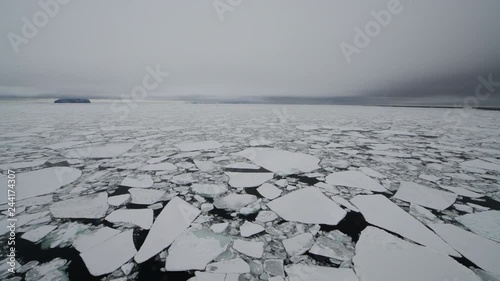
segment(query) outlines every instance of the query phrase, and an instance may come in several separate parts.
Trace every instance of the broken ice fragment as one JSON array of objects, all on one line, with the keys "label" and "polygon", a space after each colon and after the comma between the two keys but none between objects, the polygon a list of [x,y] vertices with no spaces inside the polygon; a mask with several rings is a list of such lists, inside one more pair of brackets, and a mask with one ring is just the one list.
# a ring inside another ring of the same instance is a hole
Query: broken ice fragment
[{"label": "broken ice fragment", "polygon": [[460,196],[462,196],[472,198],[479,198],[485,196],[482,194],[474,192],[462,187],[454,186],[443,185],[439,185],[440,188],[450,191]]},{"label": "broken ice fragment", "polygon": [[275,173],[281,175],[289,175],[299,173],[307,173],[320,168],[318,164],[320,160],[316,157],[306,154],[298,152],[291,152],[282,150],[266,148],[249,148],[235,154],[238,156],[244,157],[255,163],[255,164]]},{"label": "broken ice fragment", "polygon": [[128,175],[120,184],[121,186],[141,188],[148,188],[152,186],[153,184],[153,180],[150,175]]},{"label": "broken ice fragment", "polygon": [[90,273],[94,276],[99,276],[110,273],[119,268],[128,261],[133,258],[137,251],[134,245],[133,238],[133,230],[128,230],[110,238],[102,243],[80,254]]},{"label": "broken ice fragment", "polygon": [[83,196],[62,201],[56,202],[50,207],[50,211],[55,218],[83,218],[92,219],[103,218],[106,214],[107,210],[109,206],[107,202],[108,196],[106,192],[99,193]]},{"label": "broken ice fragment", "polygon": [[151,189],[135,188],[131,188],[128,190],[132,198],[131,204],[148,205],[153,204],[157,202],[162,198],[165,193],[165,191],[163,190]]},{"label": "broken ice fragment", "polygon": [[219,196],[223,194],[229,190],[226,186],[227,185],[219,184],[201,184],[195,183],[191,185],[191,187],[192,191],[196,194],[209,198],[214,198]]},{"label": "broken ice fragment", "polygon": [[[80,177],[82,173],[80,170],[74,168],[64,167],[54,167],[22,173],[17,174],[16,179],[16,184],[15,188],[16,194],[16,200],[34,197],[41,195],[52,193],[61,187],[74,181]],[[3,194],[7,194],[8,186],[7,176],[3,175],[0,175],[0,192]],[[0,196],[0,204],[6,204],[8,196]]]},{"label": "broken ice fragment", "polygon": [[230,179],[229,181],[229,185],[236,188],[242,188],[255,187],[260,185],[264,183],[273,178],[273,173],[244,173],[230,172],[226,172]]},{"label": "broken ice fragment", "polygon": [[163,209],[156,219],[143,244],[135,256],[135,261],[138,263],[142,263],[160,252],[170,245],[196,218],[201,212],[201,211],[191,205],[178,197],[174,197]]},{"label": "broken ice fragment", "polygon": [[140,168],[140,170],[145,171],[175,171],[177,170],[177,166],[167,162],[163,162],[165,163],[152,164],[146,165]]},{"label": "broken ice fragment", "polygon": [[431,188],[411,182],[402,182],[397,192],[393,197],[395,198],[422,206],[442,211],[443,210],[449,207],[454,203],[457,198],[456,194],[447,192],[440,190]]},{"label": "broken ice fragment", "polygon": [[113,197],[108,197],[108,204],[112,206],[119,206],[125,203],[131,197],[130,194],[121,194],[123,195],[111,196]]},{"label": "broken ice fragment", "polygon": [[120,231],[112,228],[107,227],[103,227],[93,232],[82,235],[76,239],[73,243],[73,247],[80,252],[86,251],[116,235],[120,233]]},{"label": "broken ice fragment", "polygon": [[466,161],[459,164],[463,167],[468,167],[480,169],[493,171],[500,172],[500,165],[498,164],[493,163],[484,161],[482,160],[477,159],[475,160]]},{"label": "broken ice fragment", "polygon": [[166,267],[167,271],[204,270],[209,262],[215,259],[219,255],[225,251],[231,241],[231,238],[226,236],[214,233],[208,230],[201,229],[199,230],[186,231],[176,239],[169,249],[166,261]]},{"label": "broken ice fragment", "polygon": [[457,221],[472,231],[472,232],[500,243],[500,211],[493,210],[495,211],[485,211],[472,214],[468,214],[461,216],[455,218]]},{"label": "broken ice fragment", "polygon": [[372,281],[402,280],[409,281],[436,280],[447,280],[480,281],[480,279],[470,270],[451,258],[424,247],[405,241],[377,228],[369,226],[362,233],[356,245],[356,254],[353,260],[355,270],[361,280],[368,279]]},{"label": "broken ice fragment", "polygon": [[347,261],[351,260],[354,255],[354,253],[342,244],[332,239],[322,236],[317,239],[315,243],[309,251],[311,253],[317,255],[335,259],[343,261]]},{"label": "broken ice fragment", "polygon": [[264,183],[266,184],[261,185],[257,190],[260,194],[266,198],[271,200],[276,198],[280,196],[282,192],[282,190],[269,183]]},{"label": "broken ice fragment", "polygon": [[375,180],[358,171],[344,171],[342,172],[338,172],[330,174],[326,177],[326,181],[328,184],[335,185],[364,189],[377,192],[385,192],[388,190]]},{"label": "broken ice fragment", "polygon": [[106,216],[105,220],[114,223],[127,223],[139,226],[143,229],[150,229],[153,222],[153,209],[119,209]]},{"label": "broken ice fragment", "polygon": [[367,222],[371,224],[395,233],[422,245],[432,248],[442,253],[457,257],[461,256],[433,232],[409,214],[385,197],[381,195],[358,195],[350,201],[360,210]]},{"label": "broken ice fragment", "polygon": [[336,225],[346,216],[346,211],[340,207],[333,201],[329,199],[316,187],[308,187],[290,193],[272,201],[267,204],[269,208],[275,212],[285,220],[306,223]]},{"label": "broken ice fragment", "polygon": [[314,242],[313,235],[310,233],[305,233],[283,240],[283,244],[288,255],[292,257],[294,256],[301,255],[305,253],[313,246]]},{"label": "broken ice fragment", "polygon": [[477,265],[479,267],[495,274],[500,275],[500,269],[497,262],[500,260],[500,243],[498,243],[483,237],[467,231],[459,227],[449,224],[434,224],[429,226],[433,230],[450,245],[454,248],[466,258]]},{"label": "broken ice fragment", "polygon": [[245,194],[230,194],[226,196],[218,199],[214,201],[214,206],[219,209],[224,209],[230,211],[236,211],[244,207],[253,202],[257,201],[257,197],[253,195]]},{"label": "broken ice fragment", "polygon": [[35,243],[37,242],[47,235],[52,231],[57,228],[57,226],[49,225],[43,225],[39,227],[38,227],[27,232],[22,235],[21,238],[29,241]]},{"label": "broken ice fragment", "polygon": [[255,258],[261,258],[263,254],[264,248],[264,243],[262,242],[246,241],[244,240],[238,239],[234,241],[234,243],[233,248],[239,252],[248,256]]},{"label": "broken ice fragment", "polygon": [[247,262],[240,258],[236,258],[234,259],[228,260],[212,263],[208,265],[206,269],[208,272],[221,273],[249,273],[250,271],[250,267]]},{"label": "broken ice fragment", "polygon": [[223,145],[216,141],[203,141],[199,142],[187,142],[181,143],[174,145],[177,147],[182,151],[186,152],[204,150],[213,150],[222,147],[222,146]]},{"label": "broken ice fragment", "polygon": [[298,264],[293,264],[295,265],[286,266],[285,270],[288,276],[290,281],[330,281],[334,280],[349,281],[360,281],[352,269],[348,268],[337,268],[317,266]]},{"label": "broken ice fragment", "polygon": [[249,221],[245,221],[243,225],[240,228],[240,233],[242,237],[249,237],[253,235],[257,234],[264,231],[265,229],[260,225],[248,222]]},{"label": "broken ice fragment", "polygon": [[113,158],[118,156],[128,151],[133,148],[134,144],[132,143],[108,143],[110,144],[100,145],[94,146],[84,147],[73,149],[67,151],[66,156],[68,158],[93,158],[97,159],[108,158]]}]

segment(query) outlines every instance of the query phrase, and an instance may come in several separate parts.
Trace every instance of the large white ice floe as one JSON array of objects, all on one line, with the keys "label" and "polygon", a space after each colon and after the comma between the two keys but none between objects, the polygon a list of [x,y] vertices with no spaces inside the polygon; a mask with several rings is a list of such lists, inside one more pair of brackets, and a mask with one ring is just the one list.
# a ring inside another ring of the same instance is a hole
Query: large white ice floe
[{"label": "large white ice floe", "polygon": [[298,264],[293,264],[295,265],[286,266],[285,269],[286,272],[290,281],[330,281],[334,280],[349,281],[360,281],[352,269],[348,268],[337,268],[318,266]]},{"label": "large white ice floe", "polygon": [[219,166],[211,161],[205,161],[197,160],[193,160],[194,163],[199,170],[203,172],[211,172],[219,168]]},{"label": "large white ice floe", "polygon": [[361,172],[357,171],[345,171],[341,172],[337,172],[331,174],[326,177],[326,182],[329,184],[363,189],[378,192],[384,192],[388,191],[380,183]]},{"label": "large white ice floe", "polygon": [[484,195],[467,189],[462,187],[457,186],[439,185],[440,188],[450,191],[460,196],[462,196],[472,198],[479,198],[484,196]]},{"label": "large white ice floe", "polygon": [[176,239],[169,249],[166,261],[166,267],[167,271],[204,270],[209,262],[215,259],[219,255],[225,251],[231,241],[231,238],[220,234],[216,234],[209,230],[201,229],[199,230],[188,230]]},{"label": "large white ice floe", "polygon": [[244,157],[255,163],[257,165],[275,173],[281,175],[288,175],[300,173],[306,173],[320,168],[318,164],[320,160],[316,157],[306,154],[298,152],[292,152],[281,150],[266,148],[249,148],[235,154],[235,155]]},{"label": "large white ice floe", "polygon": [[491,211],[485,211],[472,214],[469,214],[457,217],[455,219],[473,232],[477,234],[495,241],[500,243],[500,211],[493,210]]},{"label": "large white ice floe", "polygon": [[386,176],[382,174],[377,171],[367,167],[360,167],[359,170],[365,174],[371,177],[378,178],[378,179],[382,179],[386,178]]},{"label": "large white ice floe", "polygon": [[153,184],[153,180],[151,176],[149,175],[129,175],[119,184],[122,186],[130,187],[143,188],[148,188],[152,186]]},{"label": "large white ice floe", "polygon": [[240,229],[240,233],[242,237],[249,237],[253,235],[257,234],[264,231],[266,229],[260,225],[246,221],[241,225]]},{"label": "large white ice floe", "polygon": [[134,143],[107,143],[109,144],[84,147],[68,150],[66,154],[65,154],[67,158],[97,158],[95,159],[104,158],[113,158],[119,156],[124,153],[128,151],[134,147]]},{"label": "large white ice floe", "polygon": [[500,165],[498,164],[493,163],[484,161],[482,160],[477,159],[475,160],[466,161],[461,163],[460,164],[461,167],[466,167],[480,169],[493,171],[500,172]]},{"label": "large white ice floe", "polygon": [[283,240],[283,244],[288,255],[292,257],[294,256],[301,255],[305,253],[312,247],[314,243],[314,239],[312,234],[310,233],[303,233],[293,237]]},{"label": "large white ice floe", "polygon": [[191,187],[192,191],[196,194],[201,195],[199,196],[210,198],[214,198],[227,192],[228,190],[227,186],[223,184],[203,184],[195,183],[191,185]]},{"label": "large white ice floe", "polygon": [[101,192],[99,193],[93,194],[65,200],[63,201],[55,202],[50,208],[52,215],[56,218],[83,218],[92,219],[103,218],[106,214],[107,210],[109,206],[107,202],[108,196],[106,192]]},{"label": "large white ice floe", "polygon": [[166,162],[163,163],[151,164],[146,165],[141,167],[140,170],[145,171],[176,171],[178,167],[173,164]]},{"label": "large white ice floe", "polygon": [[385,197],[381,195],[358,195],[350,201],[360,210],[367,222],[371,224],[395,233],[422,245],[432,248],[442,253],[459,257],[461,256],[447,244],[442,239],[416,219]]},{"label": "large white ice floe", "polygon": [[230,211],[236,211],[244,207],[253,202],[257,201],[257,197],[253,195],[247,194],[230,194],[226,196],[219,198],[214,201],[214,206],[219,209],[222,209]]},{"label": "large white ice floe", "polygon": [[500,267],[498,266],[500,258],[500,243],[498,243],[453,225],[449,224],[434,224],[429,226],[449,244],[466,258],[481,268],[500,276]]},{"label": "large white ice floe", "polygon": [[[16,200],[34,197],[41,195],[52,193],[63,186],[68,184],[74,181],[80,177],[82,173],[80,170],[74,168],[64,167],[54,167],[23,173],[16,174],[16,185],[15,183]],[[7,203],[7,197],[8,183],[7,176],[3,175],[0,175],[0,192],[6,196],[0,196],[0,204]]]},{"label": "large white ice floe", "polygon": [[431,188],[411,182],[401,182],[400,186],[394,197],[401,200],[419,205],[425,207],[442,211],[443,210],[449,207],[456,201],[457,197],[455,193],[446,192],[441,190]]},{"label": "large white ice floe", "polygon": [[90,273],[94,276],[99,276],[110,273],[119,268],[128,261],[133,258],[137,251],[134,245],[133,238],[133,230],[128,230],[110,238],[86,251],[82,252],[80,255],[82,258]]},{"label": "large white ice floe", "polygon": [[353,259],[354,264],[354,268],[361,281],[367,280],[372,281],[402,280],[407,281],[439,280],[470,281],[481,281],[475,273],[448,256],[439,253],[425,247],[410,243],[394,236],[380,229],[369,226],[362,233],[356,245],[356,254]]},{"label": "large white ice floe", "polygon": [[201,212],[201,211],[178,197],[174,197],[163,209],[156,219],[143,244],[135,256],[135,261],[138,263],[142,263],[160,252],[171,244],[183,231],[187,229],[194,220]]},{"label": "large white ice floe", "polygon": [[267,204],[269,208],[275,212],[285,220],[306,223],[336,225],[347,215],[346,211],[340,207],[333,201],[326,197],[317,187],[308,187],[290,193],[272,201]]},{"label": "large white ice floe", "polygon": [[49,225],[43,225],[41,226],[36,228],[25,233],[21,236],[21,238],[29,241],[35,243],[37,242],[47,235],[52,231],[57,228],[57,226]]},{"label": "large white ice floe", "polygon": [[132,198],[131,204],[148,205],[153,204],[159,201],[163,196],[166,192],[164,190],[152,189],[135,188],[131,188],[128,190]]},{"label": "large white ice floe", "polygon": [[10,169],[12,170],[16,169],[20,169],[38,166],[42,165],[47,162],[47,159],[43,159],[41,160],[37,160],[26,162],[20,162],[5,164],[0,165],[0,170],[6,170]]},{"label": "large white ice floe", "polygon": [[239,239],[238,239],[234,241],[233,248],[237,251],[250,257],[255,258],[261,258],[263,254],[264,250],[264,242],[258,241],[247,241]]},{"label": "large white ice floe", "polygon": [[225,172],[229,177],[229,185],[236,188],[244,188],[255,187],[261,185],[269,180],[273,178],[273,173],[247,173],[229,172]]},{"label": "large white ice floe", "polygon": [[209,264],[206,269],[208,272],[221,273],[249,273],[250,271],[250,267],[248,263],[244,260],[240,258],[236,258],[234,259],[226,260]]},{"label": "large white ice floe", "polygon": [[257,190],[259,193],[260,194],[266,198],[271,200],[276,198],[280,196],[282,192],[283,191],[272,184],[268,183],[264,183],[264,184],[260,186]]},{"label": "large white ice floe", "polygon": [[104,218],[106,220],[113,223],[122,223],[136,225],[144,229],[150,229],[152,225],[153,221],[153,209],[120,209],[113,212]]},{"label": "large white ice floe", "polygon": [[102,227],[97,230],[90,233],[87,233],[80,236],[73,242],[73,247],[80,252],[83,252],[88,250],[103,242],[120,233],[120,231],[109,227]]},{"label": "large white ice floe", "polygon": [[186,152],[204,150],[212,150],[217,149],[222,147],[223,145],[221,144],[217,141],[202,141],[198,142],[187,142],[181,143],[174,145],[177,147],[182,151]]}]

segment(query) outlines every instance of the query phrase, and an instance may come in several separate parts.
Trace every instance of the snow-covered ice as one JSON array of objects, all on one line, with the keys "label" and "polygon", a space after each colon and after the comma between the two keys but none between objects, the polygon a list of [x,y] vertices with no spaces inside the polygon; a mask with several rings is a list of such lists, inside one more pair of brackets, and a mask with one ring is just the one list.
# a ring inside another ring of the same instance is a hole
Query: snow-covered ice
[{"label": "snow-covered ice", "polygon": [[457,221],[472,231],[472,232],[500,243],[500,211],[493,210],[491,211],[485,211],[472,214],[468,214],[461,216],[455,218]]},{"label": "snow-covered ice", "polygon": [[108,196],[106,192],[102,192],[93,194],[61,201],[55,203],[50,206],[50,211],[54,217],[59,218],[83,218],[92,219],[103,218],[106,214],[109,207],[107,200],[108,200]]},{"label": "snow-covered ice", "polygon": [[257,165],[275,173],[281,175],[287,175],[299,173],[305,173],[310,172],[319,168],[318,164],[320,160],[316,157],[307,154],[267,148],[250,148],[235,154],[239,156],[244,157],[253,162]]},{"label": "snow-covered ice", "polygon": [[144,229],[150,229],[152,225],[153,221],[153,210],[149,209],[121,209],[114,211],[104,218],[111,223],[123,223],[136,225]]},{"label": "snow-covered ice", "polygon": [[395,198],[422,206],[442,211],[442,210],[446,209],[452,205],[457,198],[456,194],[428,187],[411,182],[402,182],[397,192],[394,196]]},{"label": "snow-covered ice", "polygon": [[356,171],[345,171],[343,172],[338,172],[330,174],[326,178],[326,183],[333,185],[337,185],[355,188],[359,188],[377,192],[383,192],[388,191],[382,185],[375,180],[369,177],[363,173]]},{"label": "snow-covered ice", "polygon": [[123,179],[123,181],[119,184],[122,186],[130,187],[143,188],[148,188],[152,186],[153,185],[153,181],[150,175],[130,175]]}]

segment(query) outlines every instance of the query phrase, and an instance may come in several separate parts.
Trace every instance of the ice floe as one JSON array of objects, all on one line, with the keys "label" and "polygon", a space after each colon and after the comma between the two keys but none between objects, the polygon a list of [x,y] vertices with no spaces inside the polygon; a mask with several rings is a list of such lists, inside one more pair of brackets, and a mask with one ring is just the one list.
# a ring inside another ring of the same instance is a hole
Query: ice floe
[{"label": "ice floe", "polygon": [[331,174],[326,177],[326,181],[328,184],[335,185],[350,187],[355,188],[359,188],[377,192],[385,192],[388,190],[379,183],[377,181],[358,171],[345,171],[341,172],[337,172]]},{"label": "ice floe", "polygon": [[21,236],[21,238],[35,243],[37,242],[47,235],[52,231],[57,228],[57,226],[49,225],[43,225],[41,226],[36,228],[25,233]]},{"label": "ice floe", "polygon": [[203,184],[195,183],[191,185],[191,188],[194,193],[199,195],[203,197],[211,198],[215,198],[227,192],[228,190],[227,186],[222,184]]},{"label": "ice floe", "polygon": [[298,264],[293,264],[295,265],[286,266],[285,269],[286,272],[290,281],[330,281],[334,280],[349,281],[360,281],[352,269],[348,268],[337,268],[318,266]]},{"label": "ice floe", "polygon": [[170,246],[166,262],[166,267],[167,271],[204,270],[209,262],[213,261],[216,257],[225,251],[231,241],[231,238],[220,234],[216,234],[209,230],[202,229],[198,230],[186,231],[176,239],[174,243]]},{"label": "ice floe", "polygon": [[442,253],[459,257],[461,256],[447,244],[442,239],[429,229],[409,214],[385,197],[381,195],[359,195],[350,200],[360,211],[368,223],[385,229],[420,244],[434,249]]},{"label": "ice floe", "polygon": [[79,236],[73,243],[73,247],[80,252],[83,252],[88,250],[103,242],[120,233],[120,231],[109,227],[102,227],[95,231]]},{"label": "ice floe", "polygon": [[248,159],[257,165],[275,173],[281,175],[287,175],[299,173],[306,173],[320,168],[318,164],[320,160],[316,157],[306,154],[298,152],[291,152],[282,150],[266,148],[249,148],[235,154],[235,155],[247,158]]},{"label": "ice floe", "polygon": [[265,229],[260,225],[246,221],[241,225],[240,229],[240,233],[242,237],[249,237],[253,235],[257,234],[264,231]]},{"label": "ice floe", "polygon": [[200,214],[200,210],[192,206],[177,196],[171,200],[169,202],[155,220],[143,244],[137,253],[134,258],[137,263],[142,263],[160,252],[167,247],[186,229],[187,229],[194,220]]},{"label": "ice floe", "polygon": [[260,186],[257,190],[260,194],[266,198],[271,200],[276,198],[280,196],[282,192],[282,190],[273,185],[268,183],[264,183],[264,184]]},{"label": "ice floe", "polygon": [[236,239],[234,242],[233,247],[234,249],[243,254],[253,258],[261,258],[263,254],[264,250],[264,242],[256,241],[245,241],[247,240]]},{"label": "ice floe", "polygon": [[353,260],[355,270],[361,280],[379,281],[396,280],[414,281],[431,280],[482,281],[473,272],[450,257],[443,255],[432,250],[400,239],[384,231],[374,227],[369,226],[362,232],[356,247],[356,254]]},{"label": "ice floe", "polygon": [[[63,186],[73,182],[81,176],[82,172],[78,169],[66,167],[54,167],[23,173],[16,174],[16,183],[15,188],[16,196],[16,200],[34,197],[55,192],[57,190]],[[8,185],[7,176],[3,175],[0,175],[0,191],[3,194],[7,194]],[[0,196],[0,204],[7,203],[7,196]]]},{"label": "ice floe", "polygon": [[153,180],[150,175],[129,175],[125,179],[124,178],[120,184],[122,186],[130,187],[143,188],[148,188],[152,186],[153,186]]},{"label": "ice floe", "polygon": [[153,210],[149,209],[121,209],[114,211],[104,218],[111,223],[121,223],[137,225],[143,229],[150,229],[152,225],[153,221]]},{"label": "ice floe", "polygon": [[128,261],[133,258],[137,251],[134,245],[133,238],[133,230],[128,230],[110,238],[90,249],[79,254],[82,258],[90,273],[94,276],[99,276],[110,273],[119,268]]},{"label": "ice floe", "polygon": [[273,173],[245,173],[229,172],[225,172],[229,177],[229,185],[236,188],[242,188],[255,187],[261,185],[266,182],[273,178]]},{"label": "ice floe", "polygon": [[283,244],[288,255],[292,257],[294,256],[301,255],[307,252],[313,246],[314,242],[313,235],[310,233],[302,233],[290,238],[283,240]]},{"label": "ice floe", "polygon": [[130,188],[128,191],[130,194],[132,198],[131,204],[148,205],[153,204],[159,201],[163,196],[166,192],[164,190],[152,189],[134,188]]},{"label": "ice floe", "polygon": [[457,221],[472,231],[472,232],[500,243],[500,211],[493,210],[491,211],[485,211],[472,214],[468,214],[461,216],[455,218]]},{"label": "ice floe", "polygon": [[395,198],[422,206],[442,211],[442,210],[446,209],[452,205],[455,201],[457,199],[457,195],[454,193],[447,192],[440,190],[431,188],[411,182],[402,182],[398,190],[394,196]]},{"label": "ice floe", "polygon": [[241,258],[236,258],[234,259],[226,260],[209,264],[206,269],[208,272],[221,273],[249,273],[250,271],[250,267],[248,263],[244,260]]},{"label": "ice floe", "polygon": [[479,198],[484,196],[485,195],[475,192],[474,192],[465,188],[457,186],[439,185],[440,188],[450,191],[460,196],[462,196],[472,198]]},{"label": "ice floe", "polygon": [[488,170],[493,171],[500,172],[500,164],[490,163],[492,162],[488,162],[481,160],[478,159],[474,160],[467,161],[460,163],[461,168],[462,167],[468,167],[472,168]]},{"label": "ice floe", "polygon": [[218,141],[203,141],[199,142],[187,142],[176,144],[176,148],[177,147],[182,151],[186,152],[204,150],[212,150],[217,149],[222,147],[222,143],[221,145]]},{"label": "ice floe", "polygon": [[257,197],[253,195],[247,194],[229,194],[229,195],[219,198],[214,201],[214,206],[219,209],[224,209],[230,211],[236,211],[248,205],[253,202],[257,201]]},{"label": "ice floe", "polygon": [[59,218],[82,218],[93,219],[102,218],[105,216],[109,206],[107,202],[108,196],[106,192],[101,192],[99,193],[93,194],[56,202],[50,206],[50,211],[54,217]]},{"label": "ice floe", "polygon": [[495,274],[500,275],[500,269],[497,262],[500,260],[500,243],[498,243],[453,225],[449,224],[434,224],[429,226],[443,239],[466,258],[474,263],[479,267]]},{"label": "ice floe", "polygon": [[113,158],[121,155],[128,151],[134,147],[134,143],[107,143],[109,144],[84,147],[68,150],[65,154],[67,158]]},{"label": "ice floe", "polygon": [[307,187],[290,193],[283,196],[268,203],[267,206],[285,220],[306,223],[314,223],[332,225],[336,225],[346,216],[346,211],[340,207],[333,201],[328,198],[316,187]]},{"label": "ice floe", "polygon": [[140,170],[145,171],[175,171],[177,170],[177,166],[167,162],[163,162],[165,163],[149,164],[141,167]]}]

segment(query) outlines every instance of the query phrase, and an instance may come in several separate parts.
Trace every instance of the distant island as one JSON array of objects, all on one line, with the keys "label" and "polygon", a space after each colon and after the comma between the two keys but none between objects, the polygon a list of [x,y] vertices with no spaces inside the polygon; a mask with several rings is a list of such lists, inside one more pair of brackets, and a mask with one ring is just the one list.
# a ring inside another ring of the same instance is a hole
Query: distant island
[{"label": "distant island", "polygon": [[61,98],[63,99],[58,99],[53,102],[55,103],[90,103],[90,101],[89,99],[71,98]]}]

